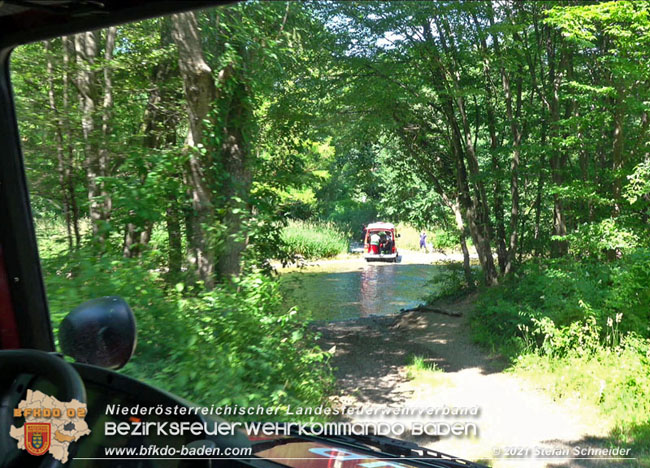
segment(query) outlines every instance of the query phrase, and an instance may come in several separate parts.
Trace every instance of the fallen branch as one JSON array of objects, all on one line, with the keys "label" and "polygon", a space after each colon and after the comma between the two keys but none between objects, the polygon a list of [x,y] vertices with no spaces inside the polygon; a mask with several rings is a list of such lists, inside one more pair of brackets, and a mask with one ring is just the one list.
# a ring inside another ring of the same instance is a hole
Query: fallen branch
[{"label": "fallen branch", "polygon": [[450,316],[455,317],[461,317],[462,313],[444,310],[439,308],[436,308],[425,304],[421,304],[415,307],[407,309],[400,309],[400,312],[404,313],[407,312],[425,312],[436,313]]}]

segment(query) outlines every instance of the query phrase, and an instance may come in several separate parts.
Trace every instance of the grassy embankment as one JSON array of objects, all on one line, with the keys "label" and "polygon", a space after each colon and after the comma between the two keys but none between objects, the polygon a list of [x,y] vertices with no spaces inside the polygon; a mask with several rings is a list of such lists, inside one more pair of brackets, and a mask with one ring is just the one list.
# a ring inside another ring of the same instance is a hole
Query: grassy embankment
[{"label": "grassy embankment", "polygon": [[[603,424],[613,428],[609,436],[599,442],[606,446],[631,447],[641,466],[650,466],[650,287],[650,249],[639,248],[617,261],[563,259],[559,260],[530,260],[521,267],[517,274],[497,287],[482,289],[472,317],[471,326],[474,340],[490,351],[498,353],[510,359],[509,372],[529,380],[555,398],[597,407],[602,415]],[[409,369],[412,379],[433,379],[439,370],[426,370],[414,360]],[[461,281],[448,281],[448,294],[459,285]]]},{"label": "grassy embankment", "polygon": [[516,277],[498,287],[484,291],[477,305],[472,326],[476,341],[510,358],[512,372],[532,380],[557,398],[569,398],[599,407],[605,421],[615,427],[607,443],[618,443],[633,446],[636,456],[650,456],[650,303],[650,249],[638,249],[615,262],[592,260],[550,260],[527,263]]},{"label": "grassy embankment", "polygon": [[428,363],[424,357],[415,355],[410,355],[406,370],[406,375],[409,380],[415,380],[418,382],[431,388],[441,385],[445,383],[444,375],[444,371],[438,367],[437,367],[435,363]]}]

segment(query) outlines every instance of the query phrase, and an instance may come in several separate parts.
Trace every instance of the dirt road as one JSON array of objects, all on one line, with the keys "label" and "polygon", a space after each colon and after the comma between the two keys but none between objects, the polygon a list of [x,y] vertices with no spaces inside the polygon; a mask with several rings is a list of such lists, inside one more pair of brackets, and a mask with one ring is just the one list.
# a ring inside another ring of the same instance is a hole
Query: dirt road
[{"label": "dirt road", "polygon": [[[479,407],[479,416],[459,418],[464,422],[476,422],[479,436],[434,438],[429,436],[405,437],[432,449],[477,461],[496,467],[557,467],[574,468],[616,466],[633,466],[628,461],[571,459],[556,455],[560,451],[574,452],[575,447],[602,446],[602,438],[611,428],[603,427],[596,409],[573,402],[557,402],[512,374],[504,372],[505,364],[500,358],[488,355],[471,342],[468,321],[468,316],[473,306],[473,297],[445,306],[450,310],[463,313],[461,318],[432,313],[405,313],[395,317],[380,317],[319,325],[323,348],[337,347],[332,363],[336,370],[339,393],[334,399],[337,405],[362,405],[372,407],[465,407]],[[408,380],[405,367],[410,355],[419,355],[445,372],[433,373],[429,379]],[[547,448],[555,453],[549,459],[524,457],[515,459],[504,459],[501,454],[509,448],[521,448],[529,453]],[[424,421],[441,420],[430,416]]]}]

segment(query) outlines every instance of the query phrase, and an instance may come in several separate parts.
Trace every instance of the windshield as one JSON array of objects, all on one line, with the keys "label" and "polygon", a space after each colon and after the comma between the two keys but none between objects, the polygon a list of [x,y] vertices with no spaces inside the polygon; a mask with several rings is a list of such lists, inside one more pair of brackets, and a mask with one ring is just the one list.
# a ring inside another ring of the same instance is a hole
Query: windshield
[{"label": "windshield", "polygon": [[650,12],[647,2],[259,2],[255,1],[153,19],[24,45],[11,54],[12,81],[42,265],[55,337],[63,317],[85,301],[104,296],[121,296],[131,305],[137,319],[138,343],[134,356],[121,372],[205,406],[272,409],[231,414],[242,420],[373,423],[373,432],[496,466],[570,466],[596,462],[635,466],[648,458],[650,436],[650,293],[650,207]]}]

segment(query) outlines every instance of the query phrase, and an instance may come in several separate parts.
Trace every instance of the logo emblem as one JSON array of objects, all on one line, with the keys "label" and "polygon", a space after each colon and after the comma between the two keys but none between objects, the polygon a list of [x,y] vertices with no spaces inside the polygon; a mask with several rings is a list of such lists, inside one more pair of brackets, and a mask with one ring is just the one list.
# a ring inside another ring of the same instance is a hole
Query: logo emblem
[{"label": "logo emblem", "polygon": [[25,423],[24,427],[25,435],[25,447],[28,453],[32,455],[39,456],[45,454],[50,449],[51,435],[51,427],[50,423]]}]

